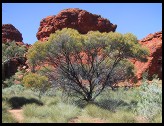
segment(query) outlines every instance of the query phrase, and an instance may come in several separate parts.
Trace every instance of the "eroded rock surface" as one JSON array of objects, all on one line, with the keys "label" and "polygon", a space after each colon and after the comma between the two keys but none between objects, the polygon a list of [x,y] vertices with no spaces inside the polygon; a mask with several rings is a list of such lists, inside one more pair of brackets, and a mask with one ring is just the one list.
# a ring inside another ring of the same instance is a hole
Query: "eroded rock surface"
[{"label": "eroded rock surface", "polygon": [[[18,66],[21,69],[27,69],[28,67],[27,63],[26,65],[25,63],[27,59],[25,53],[23,57],[13,57],[9,59],[8,59],[2,63],[2,80],[6,80],[4,79],[9,78],[17,72]],[[24,44],[23,39],[22,36],[22,35],[19,30],[15,28],[12,24],[2,24],[2,43],[6,44],[11,42],[14,41],[15,41],[15,43],[19,46],[23,46],[25,45],[26,49],[28,50],[28,49],[31,45],[29,44]]]},{"label": "eroded rock surface", "polygon": [[49,16],[41,20],[39,29],[38,30],[37,35],[36,35],[38,40],[42,41],[47,40],[51,33],[53,33],[57,30],[61,30],[63,28],[71,28],[75,29],[79,31],[79,33],[85,34],[89,31],[95,31],[106,32],[115,31],[117,27],[117,25],[113,25],[108,19],[103,18],[99,15],[94,14],[87,12],[87,11],[76,8],[72,8],[68,9],[65,9],[59,12],[59,14],[53,16]]},{"label": "eroded rock surface", "polygon": [[22,42],[23,40],[22,35],[19,31],[19,30],[15,28],[12,24],[3,24],[2,27],[2,42],[4,43],[9,42],[15,40],[17,42]]},{"label": "eroded rock surface", "polygon": [[147,71],[148,71],[148,79],[151,80],[153,75],[155,74],[158,75],[159,78],[162,79],[162,30],[161,32],[157,32],[153,34],[149,34],[148,36],[143,39],[139,41],[139,43],[148,48],[150,52],[149,56],[147,57],[148,61],[146,62],[142,62],[134,60],[132,61],[134,64],[136,68],[137,72],[136,71],[136,76],[137,80],[141,80],[142,78],[142,74]]}]

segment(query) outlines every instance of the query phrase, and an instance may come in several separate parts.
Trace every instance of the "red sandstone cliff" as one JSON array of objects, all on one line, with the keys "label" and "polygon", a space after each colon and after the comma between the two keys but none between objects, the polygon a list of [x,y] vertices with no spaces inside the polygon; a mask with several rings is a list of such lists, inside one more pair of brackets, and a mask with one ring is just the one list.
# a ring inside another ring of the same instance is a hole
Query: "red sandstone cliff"
[{"label": "red sandstone cliff", "polygon": [[5,43],[15,41],[17,45],[26,45],[27,49],[28,48],[32,45],[28,44],[24,44],[22,35],[19,30],[15,28],[12,24],[2,24],[2,43]]},{"label": "red sandstone cliff", "polygon": [[[108,32],[113,31],[113,33],[116,29],[117,25],[113,25],[109,20],[105,19],[98,15],[92,14],[84,10],[82,10],[74,8],[75,9],[67,9],[63,10],[58,14],[55,16],[49,16],[45,18],[40,22],[40,26],[38,31],[37,34],[37,38],[42,41],[47,40],[50,34],[55,32],[56,30],[61,29],[66,27],[75,29],[79,31],[79,33],[85,34],[86,33],[91,30],[95,31],[97,30],[101,32]],[[136,77],[137,81],[142,79],[142,74],[147,71],[148,71],[150,81],[154,73],[158,75],[161,80],[162,78],[162,30],[161,32],[157,32],[153,34],[149,34],[148,36],[138,42],[144,46],[148,47],[148,48],[150,52],[149,56],[147,57],[148,61],[146,62],[142,62],[135,60],[131,60],[134,64],[137,71],[136,73]]]},{"label": "red sandstone cliff", "polygon": [[136,69],[137,70],[136,75],[137,80],[141,80],[142,78],[142,73],[146,72],[147,70],[148,72],[148,76],[150,81],[152,78],[153,74],[157,74],[160,79],[162,79],[162,30],[161,32],[157,32],[153,34],[149,34],[148,36],[143,39],[139,41],[139,43],[148,48],[150,52],[149,56],[147,57],[148,61],[147,62],[133,61],[134,64]]},{"label": "red sandstone cliff", "polygon": [[36,35],[38,39],[42,41],[47,40],[47,39],[52,32],[53,34],[56,30],[60,30],[63,28],[71,28],[75,29],[79,31],[79,33],[85,34],[89,31],[95,31],[97,30],[101,32],[108,32],[113,31],[113,33],[116,29],[117,25],[113,25],[110,21],[104,18],[103,18],[99,15],[92,14],[84,10],[82,10],[77,8],[73,8],[71,9],[65,9],[60,12],[60,13],[55,16],[49,16],[41,20],[39,29],[38,30],[37,35]]},{"label": "red sandstone cliff", "polygon": [[17,30],[19,29],[17,29],[11,24],[3,24],[2,27],[2,42],[4,43],[9,42],[15,40],[17,42],[22,42],[23,41],[22,34]]},{"label": "red sandstone cliff", "polygon": [[[23,57],[13,57],[6,61],[2,63],[3,68],[2,71],[2,79],[5,80],[5,79],[10,77],[10,76],[14,75],[18,68],[19,67],[21,69],[25,68],[26,70],[28,67],[26,63],[25,65],[26,60],[27,60],[25,56]],[[17,45],[21,46],[25,45],[28,51],[28,48],[32,45],[26,44],[24,44],[23,40],[22,35],[19,31],[19,30],[15,28],[12,24],[3,24],[2,27],[2,43],[6,43],[10,42],[15,41]]]}]

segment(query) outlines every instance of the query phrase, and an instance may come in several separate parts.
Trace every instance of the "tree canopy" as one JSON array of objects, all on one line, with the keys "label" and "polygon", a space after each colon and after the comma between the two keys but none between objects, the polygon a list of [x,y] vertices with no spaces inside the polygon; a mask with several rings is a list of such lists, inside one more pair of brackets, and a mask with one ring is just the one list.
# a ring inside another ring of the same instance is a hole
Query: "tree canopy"
[{"label": "tree canopy", "polygon": [[48,63],[56,68],[51,71],[49,75],[55,72],[58,76],[60,85],[67,91],[71,92],[71,95],[79,96],[79,98],[89,101],[93,100],[103,91],[106,86],[112,86],[113,84],[126,79],[134,75],[134,67],[132,63],[127,58],[135,58],[139,60],[143,61],[148,54],[148,49],[144,48],[139,44],[137,39],[134,35],[130,33],[124,34],[116,33],[118,32],[101,33],[97,31],[91,31],[86,34],[81,34],[76,30],[68,28],[64,28],[64,29],[56,31],[55,33],[50,35],[48,42],[36,42],[31,49],[30,48],[27,55],[29,62],[33,65],[39,65],[44,62]]}]

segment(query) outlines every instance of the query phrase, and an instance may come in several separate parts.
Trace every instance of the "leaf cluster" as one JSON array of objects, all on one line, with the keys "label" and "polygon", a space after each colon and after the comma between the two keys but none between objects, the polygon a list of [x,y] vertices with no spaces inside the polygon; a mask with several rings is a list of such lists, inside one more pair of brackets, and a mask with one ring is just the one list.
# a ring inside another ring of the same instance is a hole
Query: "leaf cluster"
[{"label": "leaf cluster", "polygon": [[6,43],[2,43],[2,62],[4,62],[6,60],[10,59],[10,58],[19,56],[20,57],[24,55],[24,53],[28,50],[24,47],[26,46],[20,46],[15,43],[15,41],[11,41],[13,42]]}]

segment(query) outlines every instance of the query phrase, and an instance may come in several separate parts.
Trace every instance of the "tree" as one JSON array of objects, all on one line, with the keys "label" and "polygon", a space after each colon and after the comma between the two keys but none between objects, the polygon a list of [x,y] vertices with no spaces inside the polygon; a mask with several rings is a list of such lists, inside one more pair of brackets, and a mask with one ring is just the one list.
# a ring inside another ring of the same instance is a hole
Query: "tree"
[{"label": "tree", "polygon": [[35,43],[32,48],[29,48],[28,52],[29,52],[27,56],[28,61],[29,65],[30,63],[31,65],[32,70],[30,71],[35,72],[35,66],[37,65],[37,61],[43,61],[44,58],[46,53],[44,52],[46,52],[45,47],[46,44],[42,43],[39,41],[35,42]]},{"label": "tree", "polygon": [[[134,75],[134,67],[132,63],[126,59],[131,58],[136,58],[142,61],[149,52],[139,44],[136,37],[133,34],[129,33],[123,35],[119,33],[114,33],[112,32],[108,33],[92,32],[94,31],[89,32],[85,35],[80,34],[75,30],[69,28],[67,29],[65,28],[60,31],[56,31],[56,33],[50,35],[48,42],[43,43],[45,44],[41,52],[32,55],[30,50],[27,55],[29,60],[33,60],[38,65],[44,61],[55,67],[54,68],[53,72],[56,72],[60,81],[61,86],[65,89],[70,92],[70,94],[78,97],[82,99],[87,101],[91,101],[95,99],[107,86],[112,86],[113,84],[125,79]],[[35,45],[30,49],[34,51],[37,49]],[[41,58],[35,58],[39,56]],[[44,54],[43,56],[40,54]]]}]

